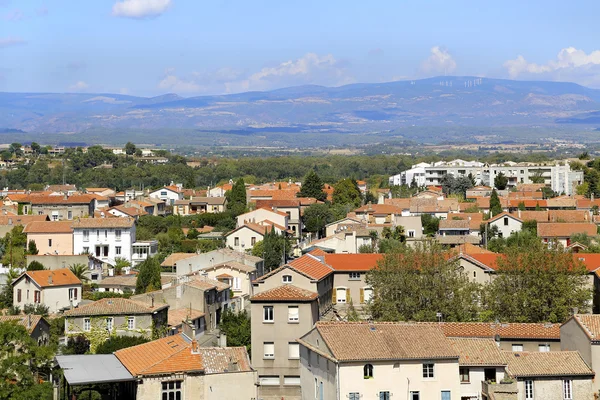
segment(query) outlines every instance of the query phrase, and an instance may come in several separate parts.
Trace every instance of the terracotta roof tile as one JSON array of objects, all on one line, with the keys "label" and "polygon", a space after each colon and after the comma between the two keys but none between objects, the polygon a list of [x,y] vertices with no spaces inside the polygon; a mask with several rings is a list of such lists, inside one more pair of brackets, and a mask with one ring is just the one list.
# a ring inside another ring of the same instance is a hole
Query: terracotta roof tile
[{"label": "terracotta roof tile", "polygon": [[548,222],[549,219],[547,210],[542,210],[540,211],[515,211],[511,213],[514,216],[521,219],[523,221],[531,221],[544,222]]},{"label": "terracotta roof tile", "polygon": [[31,222],[47,221],[49,219],[47,215],[18,215],[14,216],[8,215],[0,216],[0,225],[25,225]]},{"label": "terracotta roof tile", "polygon": [[595,236],[597,233],[597,226],[593,223],[538,223],[537,229],[538,236],[544,238],[569,237],[578,233],[585,233],[590,236]]},{"label": "terracotta roof tile", "polygon": [[439,230],[449,229],[456,230],[454,229],[463,230],[469,230],[470,228],[470,223],[468,220],[456,219],[458,220],[452,219],[444,219],[439,221]]},{"label": "terracotta roof tile", "polygon": [[539,199],[516,199],[510,198],[512,199],[508,199],[508,206],[512,208],[516,208],[520,206],[521,202],[526,208],[535,208],[539,207],[544,208],[548,207],[548,205],[547,200]]},{"label": "terracotta roof tile", "polygon": [[[245,347],[228,347],[224,348],[220,347],[201,347],[199,350],[203,361],[205,374],[216,374],[230,372],[248,372],[252,370],[247,352]],[[233,366],[233,370],[229,369]]]},{"label": "terracotta roof tile", "polygon": [[534,184],[532,183],[528,184],[520,183],[522,184],[517,184],[517,191],[526,192],[535,191],[533,192],[540,190],[547,185],[543,184]]},{"label": "terracotta roof tile", "polygon": [[22,233],[30,234],[43,233],[59,233],[72,234],[73,230],[72,227],[73,221],[35,221],[27,224]]},{"label": "terracotta roof tile", "polygon": [[318,298],[318,293],[310,291],[289,284],[285,284],[259,293],[252,296],[251,301],[258,302],[266,301],[269,302],[276,302],[280,301],[284,302],[288,301],[299,302],[312,301]]},{"label": "terracotta roof tile", "polygon": [[36,327],[41,320],[45,320],[43,316],[37,315],[25,315],[19,314],[21,315],[0,315],[0,323],[14,322],[18,325],[25,327],[30,334],[34,331]]},{"label": "terracotta roof tile", "polygon": [[478,231],[483,220],[484,214],[482,213],[466,213],[452,213],[448,215],[448,219],[452,219],[459,218],[463,220],[468,220],[470,229]]},{"label": "terracotta roof tile", "polygon": [[336,271],[368,271],[376,267],[378,262],[383,259],[383,254],[328,254],[324,252],[325,262]]},{"label": "terracotta roof tile", "polygon": [[309,254],[307,254],[288,263],[289,266],[298,271],[303,273],[311,278],[315,280],[320,280],[329,275],[333,271],[332,268],[324,263],[318,258]]},{"label": "terracotta roof tile", "polygon": [[23,277],[27,276],[41,288],[65,286],[78,285],[82,285],[82,283],[67,267],[62,269],[31,271],[26,271],[18,278],[13,283],[13,285]]},{"label": "terracotta roof tile", "polygon": [[215,280],[203,277],[198,275],[198,271],[194,273],[196,275],[189,275],[193,278],[183,284],[191,286],[204,290],[208,290],[215,289],[219,292],[230,288],[229,284]]},{"label": "terracotta roof tile", "polygon": [[106,228],[130,228],[135,224],[135,220],[131,218],[82,218],[73,221],[73,229],[83,229]]},{"label": "terracotta roof tile", "polygon": [[502,353],[493,339],[477,338],[450,338],[449,340],[453,348],[460,354],[459,361],[459,365],[464,366],[501,366],[506,365],[506,361],[504,358]]},{"label": "terracotta roof tile", "polygon": [[145,303],[124,298],[106,298],[85,305],[81,305],[78,307],[64,313],[65,316],[92,316],[115,315],[129,315],[148,314],[169,307],[165,304],[155,303],[154,307],[149,306]]},{"label": "terracotta roof tile", "polygon": [[492,222],[496,221],[504,217],[509,217],[517,220],[518,221],[522,222],[523,220],[515,215],[506,212],[502,212],[502,213],[496,215],[488,220],[487,221],[488,224]]},{"label": "terracotta roof tile", "polygon": [[195,253],[173,253],[166,257],[165,259],[161,264],[161,266],[173,266],[178,262],[182,260],[183,260],[197,256],[197,254]]},{"label": "terracotta roof tile", "polygon": [[553,198],[546,200],[548,209],[549,208],[557,208],[576,207],[576,202],[578,201],[574,198],[568,197],[555,197],[557,198]]},{"label": "terracotta roof tile", "polygon": [[595,341],[600,341],[600,314],[576,314],[572,317],[583,327],[584,331],[590,340]]},{"label": "terracotta roof tile", "polygon": [[206,314],[198,310],[187,308],[181,308],[177,309],[168,309],[168,326],[178,326],[182,324],[182,321],[187,320],[188,316],[191,321],[192,321],[202,317]]},{"label": "terracotta roof tile", "polygon": [[403,209],[395,205],[387,204],[368,204],[354,210],[355,213],[379,214],[401,214]]},{"label": "terracotta roof tile", "polygon": [[271,210],[274,207],[282,207],[284,208],[299,207],[301,203],[299,199],[279,199],[275,200],[256,200],[256,209],[262,208],[266,208]]},{"label": "terracotta roof tile", "polygon": [[135,287],[137,279],[137,274],[127,274],[125,275],[119,275],[106,277],[102,279],[99,283],[99,287],[114,286],[124,286]]},{"label": "terracotta roof tile", "polygon": [[535,339],[556,340],[560,340],[560,324],[530,323],[503,323],[471,322],[445,322],[441,323],[424,323],[427,324],[434,324],[439,326],[447,337],[493,338],[498,334],[501,339]]},{"label": "terracotta roof tile", "polygon": [[584,222],[591,222],[590,212],[583,210],[549,210],[548,213],[550,222],[565,222],[569,223]]},{"label": "terracotta roof tile", "polygon": [[320,334],[328,348],[336,359],[340,361],[365,360],[431,359],[458,359],[459,355],[457,351],[453,349],[451,343],[444,335],[438,326],[408,323],[384,322],[369,323],[359,322],[317,322],[315,328]]},{"label": "terracotta roof tile", "polygon": [[384,204],[388,205],[392,205],[401,209],[409,209],[410,207],[410,198],[394,198],[390,199],[386,198],[385,200],[384,198]]},{"label": "terracotta roof tile", "polygon": [[509,375],[516,378],[537,377],[547,377],[554,376],[558,377],[581,376],[586,376],[593,377],[594,373],[590,367],[585,362],[578,351],[527,352],[505,352],[503,353],[507,366],[507,371]]}]

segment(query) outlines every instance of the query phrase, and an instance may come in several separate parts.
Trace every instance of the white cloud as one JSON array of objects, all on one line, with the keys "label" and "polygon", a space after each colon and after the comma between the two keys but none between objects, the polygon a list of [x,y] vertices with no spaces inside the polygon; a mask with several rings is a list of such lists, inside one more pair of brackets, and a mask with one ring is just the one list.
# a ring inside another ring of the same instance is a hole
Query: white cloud
[{"label": "white cloud", "polygon": [[67,88],[71,91],[75,91],[79,92],[87,90],[90,86],[86,82],[82,81],[79,81],[74,84],[68,87],[70,88]]},{"label": "white cloud", "polygon": [[421,65],[421,71],[428,74],[435,73],[451,73],[455,71],[457,66],[456,62],[451,54],[445,49],[439,46],[435,46],[430,49],[431,54]]},{"label": "white cloud", "polygon": [[175,73],[175,68],[167,68],[165,72],[164,76],[158,85],[159,89],[177,93],[198,93],[202,91],[203,87],[197,83],[194,79],[183,79],[178,77]]},{"label": "white cloud", "polygon": [[132,18],[140,19],[157,17],[167,11],[172,4],[172,0],[121,0],[113,5],[112,12],[113,16]]},{"label": "white cloud", "polygon": [[600,86],[600,50],[593,51],[588,54],[585,51],[572,47],[561,49],[555,60],[551,60],[544,64],[529,63],[521,54],[515,59],[506,61],[503,65],[509,76],[514,79],[519,77],[524,78],[544,79],[551,80],[570,81],[591,86]]},{"label": "white cloud", "polygon": [[13,46],[19,45],[26,44],[26,41],[24,39],[17,37],[8,37],[4,38],[0,38],[0,48],[8,47]]}]

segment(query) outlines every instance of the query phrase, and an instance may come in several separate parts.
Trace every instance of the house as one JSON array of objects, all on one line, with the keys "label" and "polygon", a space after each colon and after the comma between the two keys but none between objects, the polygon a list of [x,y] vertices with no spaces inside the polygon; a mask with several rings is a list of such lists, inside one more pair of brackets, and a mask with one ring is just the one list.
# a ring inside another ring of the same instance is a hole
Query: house
[{"label": "house", "polygon": [[[75,194],[70,196],[32,195],[24,202],[23,214],[30,213],[34,215],[47,215],[52,221],[65,220],[71,220],[75,218],[87,217],[93,214],[95,207],[95,197],[87,194]],[[26,213],[27,206],[29,202],[29,207]]]},{"label": "house", "polygon": [[[496,385],[483,382],[482,389],[484,398],[491,399],[546,399],[550,400],[579,399],[592,399],[597,390],[593,390],[594,371],[589,367],[577,351],[559,351],[557,352],[503,352],[507,365],[506,369],[507,375],[517,382],[506,385],[513,386],[511,396],[507,394],[503,384]],[[499,389],[504,392],[500,398],[495,392]]]},{"label": "house", "polygon": [[331,236],[335,234],[340,232],[344,227],[353,226],[362,227],[366,227],[365,222],[357,218],[347,217],[340,220],[335,221],[326,225],[325,227],[326,233],[325,231],[326,236]]},{"label": "house", "polygon": [[131,249],[132,249],[131,260],[132,266],[136,266],[147,259],[153,257],[158,254],[158,241],[154,239],[152,240],[140,241],[136,241],[132,244]]},{"label": "house", "polygon": [[89,188],[85,188],[85,192],[89,194],[92,194],[110,198],[115,196],[116,193],[115,190],[108,188],[101,188],[87,187]]},{"label": "house", "polygon": [[231,181],[230,179],[229,183],[214,187],[215,188],[208,188],[207,192],[207,196],[212,197],[225,197],[226,192],[232,189],[233,183],[232,179]]},{"label": "house", "polygon": [[242,214],[237,217],[237,227],[240,227],[247,223],[259,224],[262,222],[268,221],[269,225],[274,225],[279,226],[281,230],[287,230],[289,217],[287,213],[279,211],[274,211],[268,208],[259,208],[252,211]]},{"label": "house", "polygon": [[6,214],[0,216],[0,237],[4,237],[16,226],[24,226],[31,222],[44,221],[49,221],[48,215],[14,215]]},{"label": "house", "polygon": [[147,195],[152,198],[158,199],[172,206],[178,200],[183,200],[183,190],[181,185],[169,185],[151,192]]},{"label": "house", "polygon": [[303,400],[324,399],[361,399],[376,398],[382,400],[400,399],[419,400],[440,399],[444,400],[459,399],[461,395],[461,386],[459,380],[459,353],[454,349],[450,340],[446,338],[439,327],[404,323],[376,323],[318,322],[313,329],[299,338],[300,348],[300,376]]},{"label": "house", "polygon": [[229,285],[233,293],[233,297],[239,297],[242,301],[242,309],[245,308],[250,297],[253,293],[252,281],[257,278],[256,273],[257,271],[255,266],[249,266],[237,261],[227,261],[227,262],[216,264],[203,268],[202,271],[206,273],[210,279],[219,281]]},{"label": "house", "polygon": [[302,212],[302,207],[300,199],[287,200],[257,200],[256,205],[257,209],[266,208],[276,212],[282,212],[288,215],[287,224],[288,222],[288,228],[294,232],[294,236],[298,237],[302,237],[303,225],[301,220]]},{"label": "house", "polygon": [[256,275],[263,275],[263,259],[259,257],[225,248],[199,254],[193,253],[173,253],[166,258],[161,265],[164,274],[170,273],[179,276],[189,275],[194,272],[206,269],[219,264],[231,262],[238,262],[246,266],[251,267],[256,269]]},{"label": "house", "polygon": [[[566,351],[578,351],[585,362],[594,371],[600,367],[600,315],[594,314],[575,314],[560,327],[560,338],[561,350]],[[600,389],[600,382],[594,379],[593,390],[596,394]]]},{"label": "house", "polygon": [[106,340],[110,336],[142,336],[150,339],[153,335],[166,336],[169,306],[156,301],[152,306],[144,303],[124,298],[105,298],[94,302],[79,306],[64,313],[65,319],[65,335],[70,336],[81,335],[92,336],[107,332]]},{"label": "house", "polygon": [[173,214],[178,215],[192,215],[206,213],[220,213],[226,210],[227,199],[224,197],[194,197],[188,200],[176,200],[173,205]]},{"label": "house", "polygon": [[122,275],[118,275],[105,277],[98,285],[98,291],[103,292],[112,292],[121,294],[126,293],[134,293],[136,288],[137,274],[126,274]]},{"label": "house", "polygon": [[127,218],[133,218],[137,221],[140,216],[150,214],[143,208],[129,206],[122,204],[110,208],[106,210],[106,213],[116,217]]},{"label": "house", "polygon": [[256,243],[263,240],[266,234],[272,231],[280,235],[286,233],[284,234],[292,233],[284,227],[279,225],[269,223],[269,221],[263,221],[259,223],[246,222],[242,225],[224,235],[226,245],[235,251],[242,252],[248,249],[252,249]]},{"label": "house", "polygon": [[513,233],[520,232],[524,221],[513,214],[503,212],[491,218],[487,222],[489,231],[495,227],[498,231],[498,237],[502,237],[507,238]]},{"label": "house", "polygon": [[194,327],[195,338],[198,339],[204,334],[204,328],[205,314],[198,310],[188,307],[184,307],[177,309],[169,309],[168,316],[168,321],[169,335],[175,335],[184,331],[186,324],[190,326]]},{"label": "house", "polygon": [[39,254],[73,255],[73,231],[72,227],[73,221],[38,221],[28,223],[23,231],[27,236],[27,242],[33,241],[36,245]]},{"label": "house", "polygon": [[76,193],[78,188],[74,185],[66,184],[62,184],[64,185],[47,185],[44,190],[58,194],[64,194],[70,196]]},{"label": "house", "polygon": [[371,230],[363,228],[347,230],[342,230],[338,233],[308,243],[303,251],[319,248],[329,253],[340,253],[355,254],[359,253],[361,246],[373,246],[373,239],[371,235]]},{"label": "house", "polygon": [[25,271],[12,283],[13,289],[13,304],[21,308],[28,304],[42,304],[46,306],[52,314],[73,306],[77,306],[81,300],[82,292],[82,282],[67,268],[63,269],[53,270]]},{"label": "house", "polygon": [[506,361],[501,351],[498,347],[493,339],[477,338],[450,338],[449,340],[455,351],[459,353],[459,358],[460,400],[477,400],[481,398],[482,382],[492,382],[497,383],[502,381],[505,376]]},{"label": "house", "polygon": [[351,302],[356,306],[361,306],[369,302],[373,295],[373,289],[366,282],[366,273],[377,266],[378,262],[383,259],[383,254],[323,254],[324,262],[334,270],[332,299],[333,305],[343,305]]},{"label": "house", "polygon": [[468,220],[456,219],[444,219],[439,221],[438,235],[443,236],[465,236],[470,234],[470,223]]},{"label": "house", "polygon": [[4,315],[0,316],[0,323],[12,322],[25,327],[31,338],[40,346],[49,344],[50,338],[50,323],[42,316],[29,314],[25,315],[22,314],[18,315]]},{"label": "house", "polygon": [[404,230],[407,241],[409,242],[421,240],[423,237],[423,231],[422,220],[420,216],[410,216],[403,215],[399,216],[395,216],[393,220],[393,227],[401,226]]},{"label": "house", "polygon": [[102,279],[102,273],[108,269],[108,266],[88,255],[77,255],[45,254],[39,255],[26,255],[27,266],[33,261],[41,262],[45,269],[52,270],[62,269],[70,267],[76,264],[82,264],[87,266],[88,270],[85,275],[93,283],[99,283]]},{"label": "house", "polygon": [[565,247],[569,246],[571,243],[571,237],[575,234],[586,234],[589,236],[596,236],[598,228],[596,224],[589,222],[591,223],[537,223],[537,235],[546,243],[558,243]]},{"label": "house", "polygon": [[91,254],[100,260],[111,265],[115,265],[115,258],[120,257],[132,262],[132,247],[135,240],[135,221],[131,218],[84,218],[73,221],[73,254]]},{"label": "house", "polygon": [[215,399],[257,399],[256,376],[244,347],[200,347],[190,332],[186,332],[116,351],[114,354],[136,380],[132,394],[127,397],[136,400],[173,399],[187,400],[198,399],[202,400]]},{"label": "house", "polygon": [[391,223],[395,215],[402,215],[402,209],[396,206],[387,204],[368,204],[354,210],[356,217],[356,219],[372,224],[382,224]]}]

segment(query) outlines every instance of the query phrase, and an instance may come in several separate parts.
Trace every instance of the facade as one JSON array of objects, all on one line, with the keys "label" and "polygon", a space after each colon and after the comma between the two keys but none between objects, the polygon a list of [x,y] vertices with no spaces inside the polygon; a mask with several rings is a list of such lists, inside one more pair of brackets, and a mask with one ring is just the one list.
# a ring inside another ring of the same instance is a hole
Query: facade
[{"label": "facade", "polygon": [[[560,327],[560,340],[561,350],[566,351],[577,351],[590,368],[594,371],[600,367],[600,315],[592,314],[576,314]],[[593,383],[593,390],[597,393],[600,389],[600,382],[596,379]]]},{"label": "facade", "polygon": [[275,212],[282,212],[288,215],[288,227],[294,234],[298,238],[302,237],[303,225],[301,218],[302,214],[302,203],[300,199],[296,200],[256,200],[256,208],[268,208]]},{"label": "facade", "polygon": [[82,282],[67,268],[54,270],[27,271],[22,274],[12,283],[13,289],[13,304],[22,308],[28,304],[42,304],[48,307],[50,313],[55,313],[61,310],[77,306],[81,300],[82,292]]},{"label": "facade", "polygon": [[256,243],[262,241],[267,233],[271,230],[269,226],[264,226],[252,223],[245,223],[245,224],[229,232],[224,236],[227,247],[235,251],[242,252],[253,248]]},{"label": "facade", "polygon": [[300,346],[300,375],[303,400],[356,399],[384,399],[406,398],[410,400],[443,399],[459,399],[461,395],[459,379],[459,354],[438,327],[403,323],[372,323],[318,322],[312,330],[298,339]]},{"label": "facade", "polygon": [[590,236],[596,236],[598,228],[596,224],[592,223],[554,223],[551,222],[547,223],[537,223],[537,235],[546,243],[557,243],[565,247],[569,246],[571,243],[571,236],[580,233],[584,233]]},{"label": "facade", "polygon": [[32,339],[40,346],[49,344],[50,340],[50,326],[47,320],[43,316],[27,314],[29,315],[6,315],[0,316],[0,322],[13,322],[26,328],[27,331]]},{"label": "facade", "polygon": [[263,267],[264,263],[262,259],[245,253],[223,248],[204,253],[197,254],[191,253],[174,253],[168,256],[161,264],[164,272],[178,276],[185,276],[201,270],[207,269],[216,265],[233,261],[238,262],[248,267],[252,267],[256,269],[256,274],[260,277],[263,273]]},{"label": "facade", "polygon": [[373,289],[366,282],[366,273],[375,267],[379,261],[383,259],[383,254],[325,254],[324,260],[334,271],[332,301],[334,305],[343,305],[352,302],[354,306],[363,306],[369,302],[373,295]]},{"label": "facade", "polygon": [[120,257],[132,262],[132,248],[135,241],[135,224],[133,219],[129,218],[84,218],[73,221],[73,254],[92,254],[98,259],[111,265],[115,265],[115,258]]},{"label": "facade", "polygon": [[289,218],[287,214],[281,211],[273,211],[268,208],[258,208],[258,209],[242,214],[237,217],[237,227],[243,226],[246,223],[250,223],[259,224],[262,222],[268,221],[267,225],[275,225],[281,227],[282,230],[288,230],[288,222]]},{"label": "facade", "polygon": [[220,213],[225,211],[227,201],[225,197],[193,197],[188,200],[175,200],[173,208],[173,214],[178,215],[191,215],[207,213]]},{"label": "facade", "polygon": [[175,201],[179,200],[183,200],[183,192],[181,186],[170,185],[172,186],[166,186],[160,189],[158,189],[149,193],[149,197],[161,200],[170,205],[174,205]]},{"label": "facade", "polygon": [[233,297],[239,297],[242,301],[242,309],[246,307],[250,297],[253,293],[252,281],[256,278],[256,267],[246,265],[236,261],[229,261],[204,268],[202,271],[207,274],[209,279],[220,281],[228,285],[233,293]]},{"label": "facade", "polygon": [[53,196],[31,195],[23,207],[23,214],[30,213],[34,215],[47,215],[52,221],[65,220],[71,220],[75,218],[87,217],[93,214],[94,210],[95,200],[94,196],[85,194],[66,196]]},{"label": "facade", "polygon": [[373,243],[373,239],[368,229],[358,229],[354,230],[343,230],[340,232],[324,238],[313,241],[307,244],[307,248],[319,248],[327,252],[339,254],[339,253],[354,254],[359,253],[361,246],[371,246]]},{"label": "facade", "polygon": [[504,212],[493,217],[487,221],[488,225],[488,229],[495,227],[498,231],[498,236],[501,237],[507,238],[513,233],[520,232],[523,224],[523,220],[514,215]]},{"label": "facade", "polygon": [[150,339],[153,335],[166,336],[167,330],[168,310],[169,306],[158,302],[151,306],[133,300],[122,298],[106,298],[65,311],[65,332],[66,336],[81,335],[95,335],[107,332],[107,336],[142,336]]},{"label": "facade", "polygon": [[155,256],[158,252],[158,240],[148,240],[146,241],[137,241],[132,244],[131,249],[132,247],[131,261],[133,266],[135,266],[149,258]]},{"label": "facade", "polygon": [[27,236],[27,242],[34,241],[38,250],[38,254],[73,255],[73,236],[72,221],[45,221],[43,222],[32,222],[28,224],[23,231]]}]

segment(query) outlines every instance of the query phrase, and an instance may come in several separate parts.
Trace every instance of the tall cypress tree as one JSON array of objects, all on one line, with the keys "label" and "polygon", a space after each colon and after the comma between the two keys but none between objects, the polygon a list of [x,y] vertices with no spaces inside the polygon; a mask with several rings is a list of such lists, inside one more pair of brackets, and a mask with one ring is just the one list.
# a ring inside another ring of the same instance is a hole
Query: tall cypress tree
[{"label": "tall cypress tree", "polygon": [[305,177],[300,191],[298,192],[297,197],[311,197],[315,198],[320,201],[324,201],[326,198],[326,194],[323,190],[323,183],[318,174],[314,170],[310,170]]},{"label": "tall cypress tree", "polygon": [[503,210],[496,190],[494,189],[492,192],[490,199],[490,212],[492,216],[495,216],[501,213],[502,213]]},{"label": "tall cypress tree", "polygon": [[232,212],[236,216],[241,214],[245,212],[247,204],[246,191],[245,184],[243,178],[239,178],[233,185],[231,190],[226,192],[225,196],[226,196],[228,203],[228,207]]}]

